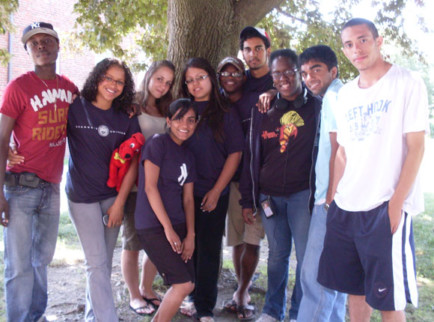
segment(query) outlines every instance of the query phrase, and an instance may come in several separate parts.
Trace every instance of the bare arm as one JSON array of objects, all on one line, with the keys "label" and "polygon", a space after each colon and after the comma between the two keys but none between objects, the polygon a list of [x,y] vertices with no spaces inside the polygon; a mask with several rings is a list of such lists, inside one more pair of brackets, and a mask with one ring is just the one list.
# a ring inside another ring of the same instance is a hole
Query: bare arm
[{"label": "bare arm", "polygon": [[335,132],[330,132],[329,135],[330,136],[331,152],[329,163],[329,183],[327,192],[326,197],[326,204],[330,204],[334,198],[334,195],[336,191],[336,188],[333,183],[335,178],[334,177],[334,173],[336,156],[339,145],[337,142],[337,133]]},{"label": "bare arm", "polygon": [[194,251],[195,239],[195,228],[194,221],[195,223],[194,204],[194,199],[193,190],[194,184],[191,182],[184,184],[183,189],[183,206],[185,214],[186,220],[187,230],[187,234],[185,238],[182,243],[182,257],[185,262],[191,259]]},{"label": "bare arm", "polygon": [[159,221],[163,227],[165,232],[166,237],[172,248],[174,252],[181,253],[181,243],[179,237],[173,229],[172,224],[162,201],[160,193],[157,185],[160,172],[160,168],[149,160],[145,160],[144,166],[145,174],[145,190],[150,204]]},{"label": "bare arm", "polygon": [[346,164],[346,159],[345,150],[343,146],[339,145],[336,154],[334,167],[334,171],[332,187],[332,192],[335,193],[337,189],[337,187],[344,173],[345,168]]},{"label": "bare arm", "polygon": [[242,152],[235,152],[230,154],[229,154],[226,160],[222,171],[214,186],[204,197],[202,201],[202,210],[207,212],[213,211],[216,207],[221,193],[228,184],[234,175],[237,169],[241,159]]},{"label": "bare arm", "polygon": [[259,99],[256,105],[260,113],[266,113],[271,107],[271,102],[275,97],[277,94],[277,90],[275,89],[271,89],[266,92],[261,94],[259,97]]},{"label": "bare arm", "polygon": [[420,167],[424,152],[425,131],[420,132],[412,132],[406,134],[406,143],[408,150],[408,152],[403,165],[395,191],[390,200],[388,210],[392,235],[396,231],[401,219],[403,204],[414,182]]},{"label": "bare arm", "polygon": [[9,148],[9,143],[11,134],[16,120],[3,114],[0,114],[0,189],[0,207],[1,223],[3,226],[7,226],[9,217],[9,207],[7,202],[4,196],[3,189],[4,181],[5,177],[6,165]]},{"label": "bare arm", "polygon": [[135,182],[137,177],[138,167],[138,160],[139,156],[137,153],[132,160],[129,168],[123,179],[120,189],[116,198],[112,206],[108,209],[107,213],[109,216],[108,227],[121,226],[124,214],[124,206],[127,198]]}]

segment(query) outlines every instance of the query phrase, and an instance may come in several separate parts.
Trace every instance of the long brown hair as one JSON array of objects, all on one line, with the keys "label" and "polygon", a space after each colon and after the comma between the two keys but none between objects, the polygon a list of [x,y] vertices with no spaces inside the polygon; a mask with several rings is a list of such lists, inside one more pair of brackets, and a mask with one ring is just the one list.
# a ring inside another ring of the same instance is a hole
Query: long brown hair
[{"label": "long brown hair", "polygon": [[[161,61],[156,61],[151,64],[144,77],[142,82],[141,82],[139,90],[136,95],[134,102],[141,107],[145,107],[150,94],[148,88],[150,80],[156,71],[162,67],[166,67],[173,71],[175,75],[175,67],[171,61],[165,60],[159,60]],[[156,105],[157,109],[161,115],[165,117],[167,113],[169,106],[173,99],[171,89],[172,91],[173,82],[168,92],[160,98],[156,100]]]}]

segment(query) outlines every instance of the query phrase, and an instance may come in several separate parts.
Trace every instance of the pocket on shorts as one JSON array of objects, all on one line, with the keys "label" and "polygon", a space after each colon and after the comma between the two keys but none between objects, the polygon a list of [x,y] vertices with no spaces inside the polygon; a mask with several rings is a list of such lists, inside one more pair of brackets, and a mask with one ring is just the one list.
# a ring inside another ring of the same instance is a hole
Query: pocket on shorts
[{"label": "pocket on shorts", "polygon": [[5,194],[14,195],[23,195],[29,192],[30,191],[36,189],[20,185],[12,186],[6,186],[5,184],[4,189]]}]

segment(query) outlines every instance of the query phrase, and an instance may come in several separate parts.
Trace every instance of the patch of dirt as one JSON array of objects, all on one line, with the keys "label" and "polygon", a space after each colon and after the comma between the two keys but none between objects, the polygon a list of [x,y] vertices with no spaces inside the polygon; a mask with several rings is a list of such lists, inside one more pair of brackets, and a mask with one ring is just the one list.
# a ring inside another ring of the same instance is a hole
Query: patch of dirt
[{"label": "patch of dirt", "polygon": [[[50,265],[48,273],[49,295],[48,305],[45,316],[48,321],[84,321],[85,294],[86,280],[84,262],[82,258],[73,263],[67,264],[61,260],[56,260]],[[119,319],[122,321],[150,321],[152,317],[142,317],[135,314],[129,309],[129,294],[122,278],[120,262],[121,247],[117,246],[114,253],[112,277],[112,286]],[[232,298],[233,293],[237,286],[235,274],[233,270],[222,268],[218,286],[218,298],[216,307],[214,311],[216,321],[238,321],[235,315],[227,312],[223,310],[223,302],[228,299]],[[261,248],[260,261],[250,292],[254,304],[256,308],[256,317],[258,317],[262,309],[266,290],[266,262],[268,251],[267,244],[265,240]],[[223,256],[224,260],[231,260],[231,248],[224,247],[223,252]],[[173,321],[191,321],[192,319],[185,317],[178,313]],[[295,268],[294,257],[292,255],[290,273],[293,279]],[[164,294],[164,288],[159,290],[160,294]],[[56,251],[63,252],[58,246]],[[290,298],[291,290],[288,293],[288,301]]]}]

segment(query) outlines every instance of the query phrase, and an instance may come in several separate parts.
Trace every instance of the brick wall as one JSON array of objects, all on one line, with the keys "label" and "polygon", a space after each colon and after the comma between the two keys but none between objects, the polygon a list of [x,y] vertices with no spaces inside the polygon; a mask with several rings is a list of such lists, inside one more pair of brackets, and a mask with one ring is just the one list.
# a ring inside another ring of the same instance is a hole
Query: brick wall
[{"label": "brick wall", "polygon": [[[10,69],[11,71],[10,80],[34,68],[32,61],[25,50],[21,41],[21,37],[23,29],[32,22],[39,21],[49,22],[54,25],[54,29],[58,32],[60,39],[60,51],[57,63],[57,73],[65,75],[81,88],[90,71],[96,63],[95,56],[92,52],[84,51],[78,53],[69,51],[66,46],[62,47],[62,40],[64,44],[68,33],[73,27],[75,21],[75,17],[72,12],[75,0],[21,0],[19,3],[19,9],[13,16],[13,23],[15,27],[15,31],[11,34],[11,46],[10,51],[13,56],[10,62]],[[8,82],[8,66],[0,66],[0,102],[5,87]],[[8,49],[8,34],[4,35],[0,35],[0,48]]]}]

